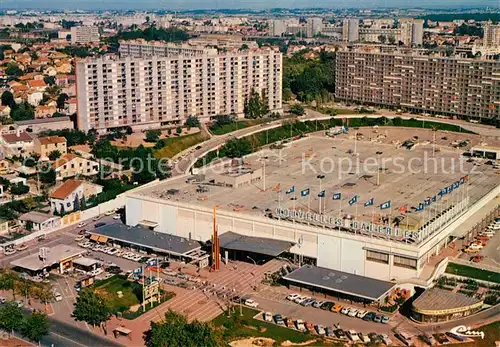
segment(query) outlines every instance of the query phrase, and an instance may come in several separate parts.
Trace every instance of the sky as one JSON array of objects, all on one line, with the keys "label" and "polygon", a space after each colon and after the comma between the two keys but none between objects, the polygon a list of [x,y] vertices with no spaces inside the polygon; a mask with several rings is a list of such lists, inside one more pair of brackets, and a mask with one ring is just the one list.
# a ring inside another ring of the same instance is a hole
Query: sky
[{"label": "sky", "polygon": [[328,8],[383,8],[387,7],[410,8],[458,8],[485,7],[500,8],[500,0],[384,0],[261,0],[138,0],[23,0],[0,0],[0,9],[14,8],[49,9],[69,10],[80,9],[84,10],[95,9],[156,9],[175,10],[198,9],[236,9],[243,8],[248,9],[291,8],[323,7]]}]

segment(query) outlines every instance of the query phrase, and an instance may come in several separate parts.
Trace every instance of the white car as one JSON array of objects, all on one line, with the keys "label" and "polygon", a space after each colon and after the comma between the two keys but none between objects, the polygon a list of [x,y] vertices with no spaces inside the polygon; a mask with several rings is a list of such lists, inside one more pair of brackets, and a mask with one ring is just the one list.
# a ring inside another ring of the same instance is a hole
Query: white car
[{"label": "white car", "polygon": [[97,221],[102,217],[100,215],[93,217],[93,219],[91,220],[96,221]]},{"label": "white car", "polygon": [[354,342],[356,342],[360,340],[358,335],[355,330],[351,330],[347,331],[347,336]]},{"label": "white car", "polygon": [[256,308],[257,308],[259,304],[253,300],[251,299],[247,299],[244,304],[249,307]]},{"label": "white car", "polygon": [[343,307],[340,312],[340,313],[345,314],[347,315],[351,309],[350,307]]},{"label": "white car", "polygon": [[85,222],[81,222],[79,223],[78,223],[77,227],[80,228],[84,227],[85,225],[86,227],[86,223]]},{"label": "white car", "polygon": [[273,316],[271,312],[265,312],[263,315],[264,320],[270,322],[274,321],[273,320]]},{"label": "white car", "polygon": [[16,253],[16,249],[14,248],[8,248],[4,249],[4,254],[8,256],[8,255],[12,255],[12,254]]},{"label": "white car", "polygon": [[78,242],[78,241],[82,241],[85,237],[85,235],[78,235],[74,240]]},{"label": "white car", "polygon": [[299,304],[309,299],[310,299],[310,297],[304,296],[301,296],[297,297],[294,301],[294,302]]},{"label": "white car", "polygon": [[301,331],[305,331],[306,329],[304,322],[302,319],[297,319],[295,323],[296,323],[296,326],[297,330]]},{"label": "white car", "polygon": [[488,226],[487,229],[496,231],[499,230],[500,230],[500,224],[492,224]]},{"label": "white car", "polygon": [[94,276],[96,276],[104,272],[105,271],[101,268],[97,268],[97,269],[91,271],[90,274]]},{"label": "white car", "polygon": [[294,301],[298,296],[299,298],[299,294],[298,294],[292,293],[294,294],[290,294],[286,296],[286,299],[290,301]]},{"label": "white car", "polygon": [[56,302],[59,302],[63,300],[63,298],[61,294],[57,292],[54,292],[54,298]]},{"label": "white car", "polygon": [[357,315],[358,311],[358,310],[354,308],[352,309],[348,312],[348,316],[353,317],[355,317]]},{"label": "white car", "polygon": [[25,244],[22,244],[16,247],[17,251],[22,251],[27,249],[29,247]]},{"label": "white car", "polygon": [[122,218],[121,217],[119,214],[115,214],[113,217],[114,220],[118,220]]},{"label": "white car", "polygon": [[359,310],[356,316],[358,318],[363,318],[367,313],[367,311],[365,310]]},{"label": "white car", "polygon": [[106,252],[108,253],[106,254],[113,255],[117,254],[118,250],[116,248],[112,248]]},{"label": "white car", "polygon": [[110,216],[116,213],[114,212],[116,211],[107,211],[109,212],[105,212],[105,216]]},{"label": "white car", "polygon": [[134,258],[133,256],[132,260],[137,261],[138,261],[143,257],[140,255],[134,255]]}]

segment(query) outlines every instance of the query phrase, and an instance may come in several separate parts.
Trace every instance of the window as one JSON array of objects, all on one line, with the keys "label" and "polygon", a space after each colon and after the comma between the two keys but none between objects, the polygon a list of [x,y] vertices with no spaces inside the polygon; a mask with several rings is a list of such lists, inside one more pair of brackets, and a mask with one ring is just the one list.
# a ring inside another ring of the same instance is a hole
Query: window
[{"label": "window", "polygon": [[387,264],[389,263],[389,254],[375,251],[367,250],[366,253],[366,259],[370,261],[379,262]]},{"label": "window", "polygon": [[399,256],[395,255],[394,258],[394,265],[396,266],[409,268],[414,269],[418,268],[417,267],[417,260],[412,258],[402,257],[404,256]]}]

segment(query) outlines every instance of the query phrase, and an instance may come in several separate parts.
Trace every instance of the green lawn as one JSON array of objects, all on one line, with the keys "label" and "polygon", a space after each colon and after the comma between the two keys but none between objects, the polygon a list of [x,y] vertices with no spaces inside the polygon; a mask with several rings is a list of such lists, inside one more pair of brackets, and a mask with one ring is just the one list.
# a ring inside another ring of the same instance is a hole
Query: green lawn
[{"label": "green lawn", "polygon": [[315,339],[307,333],[303,333],[267,322],[264,322],[253,318],[259,311],[243,307],[243,316],[240,318],[238,306],[235,311],[230,317],[227,317],[227,313],[223,313],[212,321],[212,322],[216,328],[222,328],[224,331],[224,339],[227,341],[240,338],[253,337],[262,337],[271,338],[280,344],[285,341],[288,340],[293,343],[301,343]]},{"label": "green lawn", "polygon": [[493,282],[500,283],[500,273],[491,271],[483,270],[477,268],[459,264],[449,263],[446,269],[446,273],[454,274],[454,275],[467,277],[475,279]]},{"label": "green lawn", "polygon": [[200,131],[200,132],[179,137],[171,137],[164,140],[165,145],[162,149],[154,150],[154,156],[157,158],[172,158],[177,154],[210,138],[204,131]]},{"label": "green lawn", "polygon": [[[97,293],[104,295],[109,302],[113,312],[123,312],[127,311],[129,307],[140,303],[140,298],[142,295],[142,288],[140,284],[127,280],[125,276],[115,276],[103,281],[97,281],[93,286]],[[117,292],[122,291],[124,297],[118,298]]]}]

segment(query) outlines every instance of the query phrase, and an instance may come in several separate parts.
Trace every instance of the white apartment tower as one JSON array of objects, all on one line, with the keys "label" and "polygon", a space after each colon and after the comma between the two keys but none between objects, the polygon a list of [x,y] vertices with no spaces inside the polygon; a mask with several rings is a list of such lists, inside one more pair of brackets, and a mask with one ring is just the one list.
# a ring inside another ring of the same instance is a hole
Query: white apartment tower
[{"label": "white apartment tower", "polygon": [[493,25],[489,22],[488,24],[484,26],[483,46],[489,47],[493,47],[500,46],[500,25]]},{"label": "white apartment tower", "polygon": [[359,39],[359,19],[355,19],[351,18],[349,19],[344,19],[343,22],[342,32],[343,36],[343,41],[346,42],[357,42]]},{"label": "white apartment tower", "polygon": [[78,128],[85,131],[92,129],[104,132],[112,128],[128,126],[138,129],[157,128],[162,126],[181,124],[191,115],[199,117],[200,121],[205,122],[218,115],[229,114],[243,115],[245,101],[252,89],[266,97],[270,112],[282,112],[282,54],[275,48],[265,48],[221,53],[209,51],[196,55],[186,55],[152,56],[148,54],[144,57],[131,56],[116,58],[107,57],[97,58],[89,58],[76,62],[78,109]]},{"label": "white apartment tower", "polygon": [[97,26],[76,26],[71,28],[71,40],[72,44],[85,44],[95,42],[99,42],[100,38],[99,29]]}]

